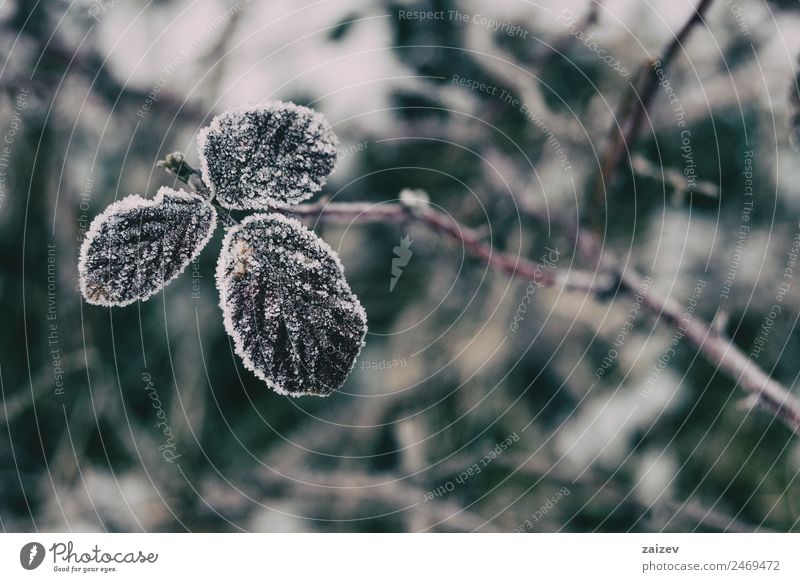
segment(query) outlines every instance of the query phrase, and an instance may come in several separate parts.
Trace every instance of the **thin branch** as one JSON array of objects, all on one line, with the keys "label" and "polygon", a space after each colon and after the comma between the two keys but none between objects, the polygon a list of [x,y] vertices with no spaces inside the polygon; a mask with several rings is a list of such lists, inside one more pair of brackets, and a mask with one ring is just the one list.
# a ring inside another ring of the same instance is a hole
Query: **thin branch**
[{"label": "thin branch", "polygon": [[412,209],[402,203],[388,203],[377,205],[373,203],[323,203],[298,205],[282,211],[296,216],[317,218],[329,223],[359,223],[390,222],[399,223],[415,221],[426,226],[435,232],[463,246],[468,253],[484,262],[495,271],[530,281],[542,287],[563,287],[568,290],[601,293],[610,291],[615,281],[590,272],[572,271],[567,274],[550,269],[523,257],[503,253],[484,242],[478,231],[462,225],[444,213],[430,208]]},{"label": "thin branch", "polygon": [[[615,158],[611,166],[609,177],[613,177],[624,159],[625,150],[630,148],[637,138],[646,113],[655,95],[659,80],[653,69],[652,64],[648,63],[645,68],[647,72],[641,90],[638,94],[638,104],[634,104],[629,117],[623,125],[623,142],[620,151],[614,152]],[[703,16],[714,0],[701,0],[694,12],[675,37],[671,41],[660,60],[661,67],[665,71],[695,26],[702,22]]]},{"label": "thin branch", "polygon": [[[672,168],[663,168],[653,163],[643,156],[635,154],[632,159],[632,167],[636,173],[646,177],[665,182],[671,186],[673,203],[678,204],[683,203],[690,188],[689,181],[684,173]],[[719,199],[719,186],[713,182],[702,180],[697,180],[691,190],[709,199]]]},{"label": "thin branch", "polygon": [[[478,232],[462,225],[447,215],[426,205],[411,205],[404,203],[332,203],[323,198],[319,202],[299,205],[275,211],[310,219],[317,223],[403,223],[415,221],[461,245],[468,253],[481,260],[492,270],[535,283],[540,286],[587,293],[600,300],[607,299],[615,290],[635,298],[641,286],[641,279],[633,272],[618,272],[609,257],[599,257],[598,262],[604,270],[594,272],[550,269],[526,258],[503,253],[486,243]],[[653,291],[643,296],[643,308],[661,321],[674,328],[682,330],[688,340],[706,359],[728,375],[741,387],[755,398],[755,402],[768,410],[796,434],[800,434],[800,401],[783,386],[774,380],[728,339],[722,336],[713,326],[694,319],[685,324],[681,306],[668,297],[662,297]],[[186,164],[181,154],[172,154],[162,165],[179,179],[208,196],[202,181],[197,179],[198,172]]]},{"label": "thin branch", "polygon": [[[526,280],[534,281],[541,286],[562,287],[567,290],[589,293],[599,299],[605,298],[615,285],[617,278],[610,275],[601,277],[593,273],[578,271],[564,272],[549,270],[527,259],[503,254],[480,240],[477,234],[440,212],[430,209],[410,213],[402,204],[329,203],[298,205],[286,211],[294,215],[319,217],[330,222],[399,222],[412,218],[441,234],[463,245],[466,250],[486,263],[493,270]],[[684,324],[682,306],[667,297],[661,297],[653,290],[644,296],[643,306],[651,314],[674,329],[684,329],[687,339],[710,362],[733,379],[746,391],[757,398],[757,402],[771,412],[796,434],[800,434],[800,401],[784,387],[774,380],[728,339],[722,336],[708,324],[695,319]],[[636,297],[642,281],[634,272],[619,274],[619,290],[629,296]]]},{"label": "thin branch", "polygon": [[[426,225],[434,231],[462,245],[467,252],[486,263],[493,270],[524,279],[543,287],[562,287],[568,290],[589,292],[601,294],[611,291],[617,281],[590,272],[572,271],[565,274],[548,268],[526,258],[502,253],[483,241],[483,236],[477,231],[462,225],[447,215],[428,206],[416,207],[402,203],[331,203],[324,198],[315,203],[301,204],[284,209],[272,209],[272,211],[312,219],[317,223],[349,223],[353,222],[368,223],[405,223],[411,220]],[[188,164],[180,152],[174,152],[157,164],[205,197],[211,198],[207,188],[198,177],[200,173]]]},{"label": "thin branch", "polygon": [[[601,163],[600,171],[590,195],[588,218],[596,233],[602,234],[602,226],[598,222],[603,215],[606,188],[611,184],[625,161],[627,154],[637,139],[648,109],[656,93],[659,80],[655,72],[652,62],[647,62],[639,70],[635,81],[624,99],[616,118],[621,121],[614,124],[610,133]],[[714,0],[701,0],[691,16],[667,47],[659,60],[661,69],[665,70],[696,25],[702,21],[703,16]]]},{"label": "thin branch", "polygon": [[[685,323],[681,306],[669,298],[658,295],[654,290],[642,296],[642,304],[645,309],[660,320],[674,328],[683,329],[687,340],[698,349],[705,358],[730,377],[743,389],[756,398],[756,403],[767,409],[779,419],[796,434],[800,434],[800,401],[782,385],[774,380],[730,340],[723,336],[710,325],[694,318]],[[633,272],[623,274],[620,279],[620,289],[629,295],[635,296],[641,286],[641,280]]]}]

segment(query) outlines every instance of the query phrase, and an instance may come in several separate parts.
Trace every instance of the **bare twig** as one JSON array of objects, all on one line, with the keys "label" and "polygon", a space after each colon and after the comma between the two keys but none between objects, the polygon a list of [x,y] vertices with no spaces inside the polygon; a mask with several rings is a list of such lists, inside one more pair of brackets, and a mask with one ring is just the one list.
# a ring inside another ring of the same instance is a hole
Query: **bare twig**
[{"label": "bare twig", "polygon": [[[114,107],[124,105],[135,108],[141,107],[150,96],[151,89],[138,89],[119,80],[111,71],[106,62],[106,58],[98,51],[81,47],[77,49],[67,44],[56,31],[51,36],[42,34],[38,27],[24,27],[15,22],[0,22],[0,34],[27,37],[37,45],[35,49],[40,62],[56,63],[49,67],[38,70],[35,78],[19,80],[27,84],[32,84],[45,88],[53,88],[57,85],[47,78],[47,71],[69,71],[85,79],[91,83],[94,94],[98,95],[109,106]],[[207,113],[205,109],[185,100],[179,96],[162,89],[158,95],[159,110],[166,115],[180,117],[197,121],[204,119]]]},{"label": "bare twig", "polygon": [[[598,234],[602,234],[602,226],[597,222],[603,215],[606,188],[612,183],[637,138],[649,107],[655,95],[659,83],[652,62],[647,62],[640,69],[630,91],[626,96],[610,132],[608,144],[605,149],[597,179],[591,192],[588,207],[588,217],[594,229]],[[692,30],[702,19],[713,0],[701,0],[691,16],[666,48],[660,60],[660,69],[666,69]]]},{"label": "bare twig", "polygon": [[[466,250],[486,263],[492,269],[512,276],[536,282],[541,285],[588,293],[599,299],[614,291],[618,282],[620,292],[635,298],[641,286],[641,279],[633,272],[621,273],[618,277],[608,274],[605,278],[593,273],[578,271],[565,273],[546,269],[529,260],[501,253],[480,240],[475,233],[442,213],[431,209],[411,213],[401,204],[330,203],[297,205],[286,212],[300,216],[309,216],[331,222],[398,222],[412,218],[439,233],[463,245]],[[758,398],[758,403],[771,412],[796,434],[800,434],[800,401],[783,386],[770,378],[762,369],[728,339],[722,336],[709,325],[696,319],[684,324],[682,306],[667,297],[661,297],[654,290],[645,296],[643,305],[649,313],[673,328],[685,328],[686,337],[706,359],[737,382],[743,389]]]},{"label": "bare twig", "polygon": [[502,253],[483,241],[483,237],[475,230],[462,225],[442,212],[429,208],[422,210],[412,210],[403,204],[395,203],[376,204],[372,203],[324,203],[302,204],[283,211],[296,216],[317,218],[326,222],[343,223],[358,222],[401,223],[411,220],[419,223],[463,246],[468,253],[483,261],[493,270],[533,282],[540,286],[559,287],[570,290],[601,294],[610,291],[615,282],[609,277],[600,276],[591,272],[575,271],[565,273],[552,270],[526,258]]},{"label": "bare twig", "polygon": [[[688,178],[681,172],[672,168],[663,168],[649,161],[646,157],[639,155],[635,155],[632,159],[632,163],[633,169],[639,174],[657,180],[665,182],[671,186],[673,203],[678,204],[684,202],[690,187]],[[693,186],[692,191],[710,199],[715,199],[719,198],[719,185],[709,181],[697,180]]]},{"label": "bare twig", "polygon": [[[684,321],[682,307],[669,298],[660,296],[654,291],[649,291],[643,298],[643,307],[662,321],[675,328],[682,328],[688,341],[697,348],[706,359],[734,380],[741,387],[756,398],[756,402],[771,412],[796,434],[800,434],[800,401],[782,385],[769,377],[758,365],[728,339],[713,329],[711,325],[696,319]],[[641,280],[633,273],[624,273],[620,280],[620,289],[630,295],[635,295],[641,284]]]},{"label": "bare twig", "polygon": [[[483,236],[477,231],[462,225],[444,213],[429,207],[417,208],[401,203],[332,203],[324,198],[318,202],[310,204],[301,204],[285,209],[273,209],[273,211],[305,218],[311,218],[317,223],[376,223],[402,223],[416,221],[430,228],[434,231],[462,245],[468,253],[482,260],[493,270],[531,281],[542,287],[561,287],[568,290],[589,292],[601,294],[609,292],[617,281],[590,272],[574,271],[560,273],[523,257],[504,254],[483,241]],[[181,181],[186,183],[201,195],[210,198],[208,190],[198,177],[199,173],[185,162],[183,155],[179,151],[169,155],[157,164]]]},{"label": "bare twig", "polygon": [[[669,298],[659,296],[654,290],[646,295],[643,304],[647,311],[671,327],[685,329],[686,337],[708,361],[732,378],[745,390],[758,398],[758,403],[770,411],[796,434],[800,434],[800,401],[783,386],[769,377],[762,369],[728,339],[722,336],[709,325],[696,319],[684,324],[681,306]],[[481,241],[474,231],[462,226],[442,213],[431,209],[411,213],[411,217],[437,232],[462,244],[467,251],[484,261],[493,270],[520,278],[534,281],[543,286],[560,286],[567,290],[585,292],[601,299],[614,290],[615,284],[619,280],[619,291],[633,297],[641,287],[641,280],[634,272],[620,273],[618,279],[610,274],[606,277],[579,271],[565,273],[545,269],[530,260],[503,254]],[[288,211],[294,215],[320,217],[326,221],[345,222],[395,222],[409,219],[409,211],[399,204],[331,203],[322,205],[310,204],[296,206]]]}]

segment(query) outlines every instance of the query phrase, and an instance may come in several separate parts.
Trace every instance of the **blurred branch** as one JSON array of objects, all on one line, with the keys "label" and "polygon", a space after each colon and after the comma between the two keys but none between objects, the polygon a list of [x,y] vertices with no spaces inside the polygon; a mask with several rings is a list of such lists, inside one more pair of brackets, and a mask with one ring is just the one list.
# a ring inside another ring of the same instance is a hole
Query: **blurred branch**
[{"label": "blurred branch", "polygon": [[[599,173],[594,186],[590,193],[587,215],[593,230],[601,237],[604,231],[602,224],[598,222],[605,213],[606,188],[611,185],[625,161],[627,155],[638,137],[643,122],[658,87],[658,78],[654,69],[654,62],[646,62],[639,70],[615,118],[602,159]],[[689,19],[670,43],[659,60],[661,69],[666,69],[694,27],[701,22],[704,14],[714,0],[701,0]]]},{"label": "blurred branch", "polygon": [[564,289],[600,294],[610,291],[613,286],[611,280],[590,272],[579,271],[559,272],[522,257],[502,253],[485,242],[477,230],[466,227],[442,212],[428,207],[421,209],[411,208],[401,203],[376,204],[372,203],[328,203],[324,202],[297,205],[286,210],[287,214],[304,217],[317,217],[326,222],[342,223],[361,222],[391,222],[400,223],[412,220],[424,225],[437,233],[462,245],[467,252],[486,263],[491,270],[534,282],[543,287],[560,287]]},{"label": "blurred branch", "polygon": [[[679,519],[691,524],[695,530],[699,527],[705,527],[729,533],[767,532],[771,530],[760,525],[756,526],[741,521],[717,510],[704,507],[700,502],[694,499],[681,502],[669,498],[665,493],[652,503],[644,502],[635,495],[636,487],[622,487],[615,483],[613,478],[599,472],[596,467],[592,467],[576,476],[568,469],[559,468],[559,460],[547,457],[539,458],[532,456],[509,453],[497,459],[498,464],[515,473],[519,473],[536,478],[535,484],[547,480],[569,487],[579,486],[595,492],[586,503],[591,503],[602,494],[609,502],[618,506],[611,513],[625,503],[638,507],[643,513],[639,519],[643,519],[647,512],[663,509],[671,513],[669,520]],[[558,526],[563,529],[566,524],[562,523]],[[456,459],[456,463],[465,462]]]},{"label": "blurred branch", "polygon": [[[681,172],[672,168],[663,168],[653,163],[643,156],[639,155],[635,155],[632,159],[632,167],[639,174],[663,182],[665,182],[671,186],[673,195],[673,203],[678,204],[684,202],[690,189],[687,177]],[[719,198],[719,187],[714,182],[698,180],[691,190],[710,199],[715,199]]]},{"label": "blurred branch", "polygon": [[[268,473],[252,476],[247,481],[264,496],[256,495],[261,506],[276,505],[287,499],[298,500],[324,508],[344,507],[348,504],[363,507],[378,506],[396,514],[399,506],[402,513],[414,510],[424,502],[428,513],[435,522],[423,530],[445,529],[463,532],[483,531],[488,532],[500,531],[492,523],[464,508],[456,502],[445,500],[425,501],[425,490],[409,483],[407,478],[397,474],[385,473],[369,475],[356,471],[333,470],[324,472],[292,473],[290,477]],[[252,509],[250,495],[231,495],[229,482],[211,481],[205,485],[205,498],[218,500],[219,509],[235,519],[243,519]],[[372,517],[363,517],[359,521],[369,521]]]},{"label": "blurred branch", "polygon": [[[286,212],[294,215],[318,217],[322,220],[336,222],[398,222],[413,218],[437,232],[462,244],[467,251],[484,261],[491,269],[541,285],[588,293],[602,300],[614,290],[608,281],[619,282],[618,291],[635,298],[641,287],[640,277],[631,271],[613,275],[616,269],[612,266],[606,276],[584,271],[552,271],[524,258],[506,255],[483,243],[475,233],[439,211],[428,209],[411,212],[401,204],[333,203],[322,203],[297,205]],[[771,412],[796,434],[800,434],[800,401],[783,386],[769,377],[762,369],[728,339],[722,336],[709,325],[697,319],[684,323],[683,308],[669,297],[661,297],[653,290],[644,295],[643,305],[650,314],[673,328],[683,330],[688,340],[710,362],[733,379],[746,391],[757,398],[757,403]]]},{"label": "blurred branch", "polygon": [[[676,302],[667,297],[660,296],[656,291],[651,290],[643,296],[642,306],[653,315],[670,326],[684,331],[686,339],[710,362],[730,377],[754,398],[754,404],[758,404],[772,413],[796,434],[800,435],[800,401],[782,385],[774,380],[732,342],[717,331],[710,325],[696,318],[684,323],[683,308]],[[633,272],[627,272],[620,276],[620,290],[631,296],[635,296],[642,283],[639,277]]]},{"label": "blurred branch", "polygon": [[[91,86],[91,92],[100,96],[111,109],[124,105],[139,108],[150,98],[150,89],[139,89],[120,81],[111,71],[108,66],[108,58],[103,56],[97,51],[87,47],[87,42],[76,48],[68,46],[56,32],[51,35],[45,34],[43,29],[21,26],[15,21],[0,22],[0,33],[27,38],[36,45],[37,63],[47,63],[46,67],[41,65],[34,69],[30,79],[19,80],[20,84],[33,82],[43,88],[55,89],[58,85],[51,79],[45,79],[43,83],[38,83],[36,77],[41,77],[54,71],[58,73],[59,78],[67,72],[83,77]],[[161,89],[158,94],[158,109],[166,115],[186,118],[198,121],[205,119],[209,111],[165,90]]]}]

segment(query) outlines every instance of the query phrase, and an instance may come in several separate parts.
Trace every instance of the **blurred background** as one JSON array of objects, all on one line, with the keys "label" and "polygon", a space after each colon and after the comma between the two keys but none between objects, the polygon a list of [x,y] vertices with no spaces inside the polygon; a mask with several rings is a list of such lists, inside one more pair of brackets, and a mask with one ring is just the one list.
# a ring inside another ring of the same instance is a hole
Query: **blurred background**
[{"label": "blurred background", "polygon": [[[767,413],[747,406],[744,392],[667,327],[640,313],[636,299],[539,288],[487,268],[458,245],[418,224],[316,225],[315,230],[340,254],[349,282],[369,314],[367,344],[342,390],[328,398],[288,399],[272,392],[241,365],[224,330],[213,277],[223,229],[181,278],[147,302],[113,310],[86,305],[76,290],[78,252],[87,226],[108,204],[132,192],[147,196],[174,182],[155,162],[178,149],[197,167],[194,137],[215,115],[233,106],[273,99],[291,100],[323,111],[340,137],[340,162],[323,193],[334,201],[395,202],[403,189],[424,190],[434,205],[509,255],[548,260],[560,271],[596,268],[576,251],[574,225],[600,224],[603,249],[623,267],[652,278],[651,288],[675,298],[695,318],[711,321],[783,385],[794,386],[800,357],[800,282],[793,280],[800,210],[800,164],[791,144],[796,56],[800,50],[800,7],[793,1],[716,0],[670,62],[621,172],[602,185],[600,205],[590,203],[609,133],[632,103],[630,88],[643,64],[658,58],[698,4],[687,0],[316,1],[6,0],[0,4],[0,288],[2,343],[0,357],[0,525],[4,531],[792,531],[800,530],[800,447],[790,431]],[[407,263],[393,282],[393,258]]]}]

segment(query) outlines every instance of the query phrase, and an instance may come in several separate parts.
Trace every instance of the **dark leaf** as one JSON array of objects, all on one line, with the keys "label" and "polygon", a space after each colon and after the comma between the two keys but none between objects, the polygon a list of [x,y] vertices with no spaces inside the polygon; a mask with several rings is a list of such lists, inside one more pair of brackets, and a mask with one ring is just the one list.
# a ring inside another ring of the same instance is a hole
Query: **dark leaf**
[{"label": "dark leaf", "polygon": [[111,205],[93,221],[82,245],[79,266],[80,283],[82,294],[88,303],[107,306],[123,306],[139,300],[145,300],[158,292],[182,272],[208,242],[216,225],[216,212],[205,199],[197,195],[162,187],[154,199],[148,200],[136,195],[131,195]]},{"label": "dark leaf", "polygon": [[297,396],[310,394],[324,396],[339,388],[345,381],[360,351],[366,331],[366,314],[344,278],[343,268],[335,252],[322,240],[295,220],[276,214],[262,214],[247,217],[241,225],[230,229],[225,237],[216,275],[226,329],[234,341],[236,353],[243,358],[245,366],[279,393]]},{"label": "dark leaf", "polygon": [[337,140],[325,118],[314,110],[294,104],[276,101],[263,105],[234,109],[215,117],[211,124],[199,134],[197,141],[203,179],[212,192],[223,206],[234,209],[260,209],[286,207],[301,202],[320,190],[326,178],[334,169],[337,153],[336,148]]}]

